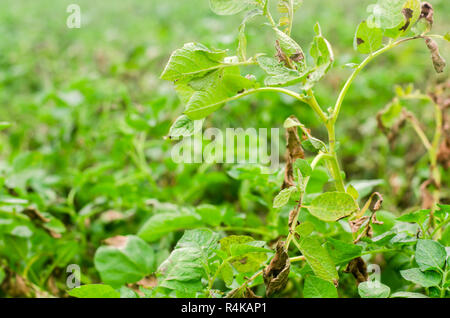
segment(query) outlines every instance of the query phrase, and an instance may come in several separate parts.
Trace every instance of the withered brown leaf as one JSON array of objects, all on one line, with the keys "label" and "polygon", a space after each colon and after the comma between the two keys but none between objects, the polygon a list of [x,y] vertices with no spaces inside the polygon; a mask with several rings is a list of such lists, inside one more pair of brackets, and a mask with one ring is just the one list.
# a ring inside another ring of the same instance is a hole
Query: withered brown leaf
[{"label": "withered brown leaf", "polygon": [[[305,156],[304,151],[302,147],[300,138],[299,136],[297,127],[291,127],[286,129],[287,150],[286,155],[285,175],[283,184],[282,189],[288,188],[295,185],[294,180],[293,166],[296,160],[300,158],[303,159]],[[299,120],[294,116],[289,117],[297,122]]]},{"label": "withered brown leaf", "polygon": [[290,270],[290,262],[289,257],[285,248],[285,244],[283,241],[279,241],[276,248],[276,253],[275,255],[267,267],[263,270],[263,274],[264,282],[266,286],[266,295],[269,296],[278,291],[284,289],[288,281],[288,277]]},{"label": "withered brown leaf", "polygon": [[357,284],[368,280],[368,276],[366,263],[365,262],[361,257],[358,257],[350,261],[345,270],[345,272],[350,273],[354,276],[357,281]]},{"label": "withered brown leaf", "polygon": [[440,55],[438,46],[436,42],[432,39],[428,37],[425,37],[425,42],[431,54],[433,65],[437,73],[442,73],[446,65],[444,58]]}]

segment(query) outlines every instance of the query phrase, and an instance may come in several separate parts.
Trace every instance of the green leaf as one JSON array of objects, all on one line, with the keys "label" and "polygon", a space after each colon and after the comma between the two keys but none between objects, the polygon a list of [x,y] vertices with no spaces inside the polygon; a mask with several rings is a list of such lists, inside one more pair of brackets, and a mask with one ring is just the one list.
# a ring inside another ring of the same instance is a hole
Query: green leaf
[{"label": "green leaf", "polygon": [[113,289],[111,286],[102,284],[87,284],[89,285],[84,285],[74,288],[68,292],[69,296],[80,298],[120,298],[120,293]]},{"label": "green leaf", "polygon": [[405,3],[405,0],[378,0],[377,4],[371,5],[367,8],[367,12],[372,13],[369,17],[367,21],[370,27],[375,26],[384,29],[390,29],[395,27],[399,25],[404,19],[402,12],[403,7]]},{"label": "green leaf", "polygon": [[286,188],[280,191],[274,199],[273,204],[273,208],[278,208],[282,207],[288,203],[291,196],[296,190],[296,187],[288,187],[290,188]]},{"label": "green leaf", "polygon": [[390,294],[390,288],[380,282],[372,281],[368,281],[364,282],[361,282],[358,287],[358,291],[361,298],[388,298]]},{"label": "green leaf", "polygon": [[241,273],[246,273],[258,270],[262,264],[267,260],[267,253],[272,251],[263,247],[265,243],[261,241],[256,241],[251,237],[247,236],[233,235],[224,238],[220,240],[221,250],[226,252],[229,257],[231,257],[230,262],[237,271]]},{"label": "green leaf", "polygon": [[444,38],[445,40],[450,42],[450,32],[447,32],[444,36]]},{"label": "green leaf", "polygon": [[194,213],[187,211],[181,211],[174,213],[159,213],[152,216],[147,220],[138,232],[138,236],[148,242],[156,241],[168,233],[184,229],[194,228],[203,225],[203,223],[198,215]]},{"label": "green leaf", "polygon": [[331,66],[331,64],[334,60],[334,55],[330,43],[322,35],[320,26],[317,22],[314,28],[316,35],[313,40],[310,50],[310,55],[314,60],[316,67],[323,65]]},{"label": "green leaf", "polygon": [[245,33],[246,23],[251,19],[259,15],[263,14],[262,10],[258,9],[254,9],[248,13],[239,27],[238,32],[238,42],[237,55],[239,59],[240,62],[243,62],[247,60],[246,55],[247,43],[247,39]]},{"label": "green leaf", "polygon": [[252,1],[248,0],[211,0],[209,1],[211,9],[214,13],[215,13],[219,15],[233,15],[238,13],[246,9]]},{"label": "green leaf", "polygon": [[169,131],[168,137],[171,139],[175,139],[181,137],[186,137],[191,136],[194,132],[194,122],[189,118],[185,115],[180,115],[175,121],[172,125]]},{"label": "green leaf", "polygon": [[230,247],[235,244],[242,244],[254,241],[253,237],[242,235],[232,235],[221,239],[220,242],[220,249],[226,252],[228,256],[232,254],[231,253]]},{"label": "green leaf", "polygon": [[421,239],[417,241],[415,256],[416,261],[422,271],[425,271],[429,269],[442,269],[445,263],[447,256],[447,254],[444,246],[437,242],[432,240],[425,240]]},{"label": "green leaf", "polygon": [[396,292],[391,295],[390,298],[430,298],[427,296],[419,293],[409,292]]},{"label": "green leaf", "polygon": [[161,76],[161,79],[172,81],[179,80],[196,76],[204,76],[211,68],[220,66],[226,55],[224,50],[212,50],[199,43],[187,43],[180,49],[173,52]]},{"label": "green leaf", "polygon": [[294,171],[294,173],[296,173],[298,169],[303,177],[309,177],[312,173],[312,169],[309,163],[304,159],[298,158],[294,163],[294,167],[293,165]]},{"label": "green leaf", "polygon": [[337,288],[330,282],[322,279],[315,276],[307,276],[305,280],[303,292],[304,298],[338,298]]},{"label": "green leaf", "polygon": [[380,111],[380,117],[379,117],[384,127],[389,128],[391,128],[397,121],[402,111],[402,106],[399,100],[397,98],[396,100],[391,103],[390,103]]},{"label": "green leaf", "polygon": [[357,200],[359,196],[359,194],[357,190],[353,187],[354,186],[350,184],[350,186],[349,184],[346,190],[346,192],[352,196],[354,200]]},{"label": "green leaf", "polygon": [[174,290],[186,295],[191,295],[198,291],[202,290],[203,286],[202,279],[207,275],[204,264],[208,264],[208,261],[217,245],[218,238],[218,234],[208,229],[198,229],[186,231],[168,258],[159,266],[158,271],[161,275],[158,286],[169,289]]},{"label": "green leaf", "polygon": [[333,283],[339,278],[336,270],[335,265],[328,253],[326,249],[321,246],[320,242],[317,237],[309,235],[311,236],[301,237],[299,243],[299,248],[302,253],[305,257],[307,262],[311,267],[315,275],[325,280]]},{"label": "green leaf", "polygon": [[224,263],[222,266],[220,273],[222,279],[223,279],[227,286],[231,285],[233,281],[233,269],[231,265],[227,262],[224,262]]},{"label": "green leaf", "polygon": [[138,237],[130,235],[122,238],[125,239],[117,246],[103,246],[97,249],[94,259],[95,266],[101,277],[102,281],[114,287],[118,287],[127,283],[134,283],[155,271],[155,257],[153,249],[144,241]]},{"label": "green leaf", "polygon": [[187,102],[185,112],[183,113],[192,119],[202,119],[223,106],[230,98],[238,95],[245,90],[255,86],[254,82],[240,75],[238,67],[228,67],[226,68],[221,68],[215,71],[211,72],[206,76],[200,79],[193,80],[188,84],[195,89]]},{"label": "green leaf", "polygon": [[358,206],[352,196],[346,193],[342,192],[326,192],[316,197],[311,203],[308,207],[308,209],[312,215],[324,221],[333,222],[350,215],[358,210]]},{"label": "green leaf", "polygon": [[201,218],[204,223],[211,226],[218,226],[221,224],[222,220],[222,213],[220,208],[216,206],[208,204],[203,204],[198,206],[197,206],[195,211]]},{"label": "green leaf", "polygon": [[423,223],[429,216],[430,210],[418,210],[420,211],[416,211],[404,214],[397,218],[398,221],[405,222],[423,224]]},{"label": "green leaf", "polygon": [[351,260],[360,256],[363,250],[361,246],[345,242],[331,238],[327,238],[326,247],[329,254],[332,258],[335,264],[340,264],[345,263]]},{"label": "green leaf", "polygon": [[392,38],[396,38],[410,30],[413,25],[417,28],[416,21],[418,20],[421,13],[421,4],[419,0],[405,0],[401,11],[403,18],[399,24],[394,27],[385,30],[384,35]]},{"label": "green leaf", "polygon": [[439,273],[432,271],[427,271],[423,272],[418,268],[411,268],[413,269],[401,270],[400,272],[401,276],[405,279],[419,285],[423,287],[427,287],[438,286],[441,280],[441,276]]},{"label": "green leaf", "polygon": [[373,52],[380,48],[382,44],[383,34],[381,29],[377,28],[371,28],[368,26],[366,21],[362,21],[359,25],[356,32],[354,40],[354,48],[363,54],[368,54]]}]

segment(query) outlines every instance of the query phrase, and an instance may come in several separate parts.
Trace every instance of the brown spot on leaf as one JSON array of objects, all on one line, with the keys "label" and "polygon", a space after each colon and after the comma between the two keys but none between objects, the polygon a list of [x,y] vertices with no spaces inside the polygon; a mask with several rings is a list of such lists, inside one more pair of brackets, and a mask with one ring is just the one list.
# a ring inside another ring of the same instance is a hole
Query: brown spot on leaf
[{"label": "brown spot on leaf", "polygon": [[356,41],[358,46],[364,43],[366,42],[362,39],[358,37],[357,37]]},{"label": "brown spot on leaf", "polygon": [[359,257],[350,261],[345,270],[345,272],[350,273],[354,276],[357,281],[357,284],[368,280],[367,266],[366,265],[365,261],[360,257]]},{"label": "brown spot on leaf", "polygon": [[264,282],[266,286],[266,295],[269,296],[275,292],[282,290],[286,285],[288,281],[288,277],[290,270],[290,262],[289,257],[285,248],[285,244],[283,241],[279,241],[276,248],[276,253],[275,255],[267,267],[263,270],[263,274]]},{"label": "brown spot on leaf", "polygon": [[442,73],[446,65],[446,63],[442,56],[440,55],[438,46],[436,42],[432,39],[428,37],[425,37],[425,42],[431,54],[433,65],[437,73]]},{"label": "brown spot on leaf", "polygon": [[282,50],[280,46],[280,44],[278,40],[276,40],[275,48],[276,50],[276,56],[279,62],[283,62],[284,63],[286,67],[290,67],[289,60],[287,56]]},{"label": "brown spot on leaf", "polygon": [[431,4],[427,2],[423,2],[421,5],[421,13],[419,18],[421,19],[423,18],[427,20],[430,24],[431,26],[433,23],[433,16],[434,12],[433,8]]},{"label": "brown spot on leaf", "polygon": [[405,20],[405,24],[398,30],[402,31],[406,31],[408,28],[410,24],[412,16],[414,11],[412,9],[408,8],[404,8],[402,11],[402,15],[403,13]]},{"label": "brown spot on leaf", "polygon": [[[100,218],[103,222],[108,223],[118,220],[120,220],[124,218],[124,215],[121,213],[117,211],[113,210],[109,210],[104,212],[103,212],[100,217]],[[169,138],[171,139],[170,135]]]},{"label": "brown spot on leaf", "polygon": [[248,257],[245,257],[241,259],[238,261],[242,264],[246,264],[248,260]]},{"label": "brown spot on leaf", "polygon": [[303,60],[304,60],[304,54],[301,52],[296,52],[296,53],[291,55],[290,58],[292,61],[299,62]]},{"label": "brown spot on leaf", "polygon": [[104,240],[104,243],[110,246],[112,246],[118,248],[124,248],[128,241],[128,239],[126,236],[122,236],[118,235],[118,236],[111,237]]}]

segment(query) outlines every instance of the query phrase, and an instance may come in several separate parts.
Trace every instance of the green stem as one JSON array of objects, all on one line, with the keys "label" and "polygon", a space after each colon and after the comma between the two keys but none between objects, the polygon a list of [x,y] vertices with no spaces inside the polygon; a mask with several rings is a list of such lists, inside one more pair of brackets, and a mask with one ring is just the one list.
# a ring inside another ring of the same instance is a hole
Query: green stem
[{"label": "green stem", "polygon": [[395,47],[404,42],[424,37],[422,36],[415,36],[413,37],[407,38],[396,41],[389,44],[379,50],[374,52],[367,57],[353,72],[344,85],[339,95],[335,105],[331,119],[332,123],[335,123],[337,119],[344,99],[346,95],[348,90],[358,74],[366,65],[376,57]]},{"label": "green stem", "polygon": [[270,236],[270,233],[264,230],[259,229],[255,228],[241,227],[233,227],[229,226],[231,227],[219,227],[218,230],[227,231],[238,231],[252,233],[259,234],[265,236]]}]

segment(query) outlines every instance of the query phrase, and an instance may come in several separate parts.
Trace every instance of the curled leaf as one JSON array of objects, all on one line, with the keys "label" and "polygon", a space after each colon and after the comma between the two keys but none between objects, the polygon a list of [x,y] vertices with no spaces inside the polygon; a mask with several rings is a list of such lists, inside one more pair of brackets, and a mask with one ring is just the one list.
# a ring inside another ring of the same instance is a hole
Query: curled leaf
[{"label": "curled leaf", "polygon": [[263,274],[264,282],[266,286],[266,295],[269,296],[275,292],[283,289],[286,285],[288,280],[288,276],[290,271],[290,262],[289,257],[285,248],[285,244],[283,241],[279,241],[276,248],[276,253],[268,266],[264,269]]},{"label": "curled leaf", "polygon": [[[287,149],[286,158],[285,175],[283,184],[282,189],[291,187],[295,185],[294,180],[293,165],[297,159],[303,159],[305,155],[304,153],[296,126],[286,128]],[[294,116],[288,117],[294,121],[298,122],[298,119]]]},{"label": "curled leaf", "polygon": [[433,18],[434,12],[433,8],[431,4],[427,2],[423,2],[421,5],[421,10],[420,19],[425,19],[432,27],[433,21],[434,23]]},{"label": "curled leaf", "polygon": [[350,273],[354,276],[357,281],[357,284],[368,280],[368,276],[366,263],[365,262],[361,257],[358,257],[350,261],[345,270],[345,272]]},{"label": "curled leaf", "polygon": [[433,65],[437,73],[442,73],[446,65],[444,58],[440,55],[438,46],[436,42],[432,39],[428,37],[425,37],[425,42],[431,54]]}]

